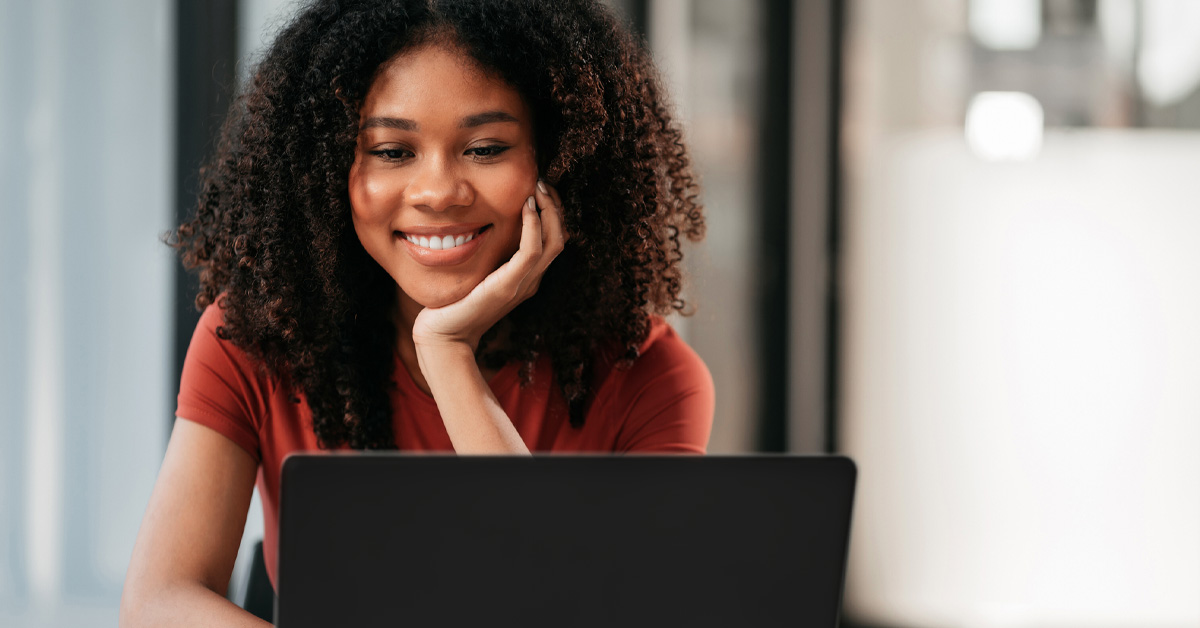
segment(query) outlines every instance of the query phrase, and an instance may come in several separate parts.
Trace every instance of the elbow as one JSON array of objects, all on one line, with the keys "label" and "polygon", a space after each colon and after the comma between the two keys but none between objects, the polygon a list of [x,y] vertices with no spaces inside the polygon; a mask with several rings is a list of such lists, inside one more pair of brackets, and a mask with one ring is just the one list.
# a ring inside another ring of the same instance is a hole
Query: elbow
[{"label": "elbow", "polygon": [[118,618],[118,628],[139,628],[145,625],[143,618],[144,614],[143,609],[143,605],[138,597],[130,589],[129,582],[126,586],[122,593],[119,609]]},{"label": "elbow", "polygon": [[151,601],[153,597],[146,589],[145,584],[134,579],[127,578],[121,597],[118,616],[118,628],[144,628],[154,624],[151,615]]}]

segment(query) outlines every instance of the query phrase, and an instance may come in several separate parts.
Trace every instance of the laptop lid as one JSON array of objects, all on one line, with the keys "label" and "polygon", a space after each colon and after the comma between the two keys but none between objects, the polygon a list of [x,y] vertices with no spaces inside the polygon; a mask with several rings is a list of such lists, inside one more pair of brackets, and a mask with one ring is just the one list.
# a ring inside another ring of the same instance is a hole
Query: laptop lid
[{"label": "laptop lid", "polygon": [[856,469],[848,458],[833,456],[621,456],[464,457],[369,453],[292,455],[284,461],[281,487],[277,623],[282,628],[345,626],[421,626],[624,627],[837,626],[846,559]]}]

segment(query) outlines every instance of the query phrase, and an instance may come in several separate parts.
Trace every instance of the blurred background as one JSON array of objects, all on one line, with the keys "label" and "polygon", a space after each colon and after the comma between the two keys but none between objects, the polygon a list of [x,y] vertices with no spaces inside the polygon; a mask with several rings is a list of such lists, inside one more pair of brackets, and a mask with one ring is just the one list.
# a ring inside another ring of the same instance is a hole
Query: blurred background
[{"label": "blurred background", "polygon": [[[696,316],[673,321],[712,369],[719,395],[711,452],[842,452],[856,459],[860,474],[842,625],[864,627],[1200,627],[1200,0],[615,0],[609,4],[649,43],[671,88],[704,186],[709,238],[686,252]],[[191,211],[199,165],[234,91],[296,4],[280,0],[0,0],[0,492],[0,626],[113,626],[128,558],[169,434],[182,357],[198,315],[190,305],[195,287],[159,237]],[[246,560],[240,558],[229,592],[235,602],[244,591]],[[249,510],[246,544],[262,535],[258,503]]]}]

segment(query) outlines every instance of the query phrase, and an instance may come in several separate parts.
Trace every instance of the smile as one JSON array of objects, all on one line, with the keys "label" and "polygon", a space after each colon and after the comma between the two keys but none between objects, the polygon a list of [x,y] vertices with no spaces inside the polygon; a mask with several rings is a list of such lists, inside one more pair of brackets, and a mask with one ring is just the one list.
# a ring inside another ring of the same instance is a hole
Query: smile
[{"label": "smile", "polygon": [[[475,237],[492,226],[486,225],[481,228],[455,233],[440,233],[436,231],[420,233],[397,232],[409,242],[421,248],[436,251],[453,249],[472,241]],[[415,228],[414,230],[428,231],[428,229]]]},{"label": "smile", "polygon": [[421,247],[433,250],[444,250],[451,249],[471,241],[474,237],[474,232],[466,235],[461,235],[454,236],[448,235],[440,237],[436,236],[431,237],[407,235],[406,240]]},{"label": "smile", "polygon": [[423,265],[440,267],[453,266],[467,262],[489,234],[493,225],[489,224],[480,226],[475,225],[424,226],[411,227],[409,231],[394,231],[395,235],[414,260]]}]

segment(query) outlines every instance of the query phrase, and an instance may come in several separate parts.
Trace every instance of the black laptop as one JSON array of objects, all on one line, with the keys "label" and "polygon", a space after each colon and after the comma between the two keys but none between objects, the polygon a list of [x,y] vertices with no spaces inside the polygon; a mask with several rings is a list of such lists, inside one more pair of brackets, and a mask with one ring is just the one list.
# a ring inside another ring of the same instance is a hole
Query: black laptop
[{"label": "black laptop", "polygon": [[619,627],[836,627],[846,560],[856,468],[848,458],[834,456],[621,456],[452,457],[396,454],[306,454],[287,457],[282,470],[276,621],[279,628],[404,626]]}]

